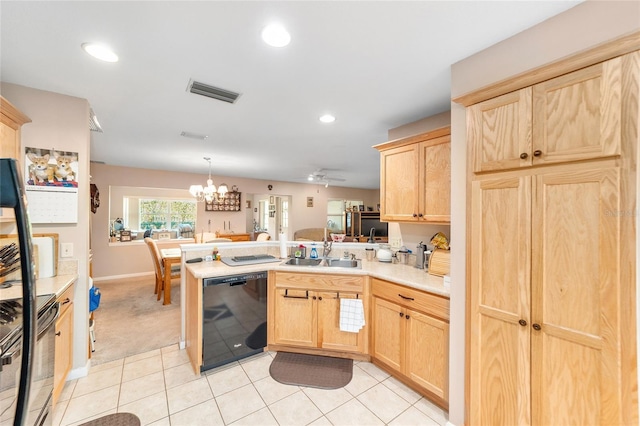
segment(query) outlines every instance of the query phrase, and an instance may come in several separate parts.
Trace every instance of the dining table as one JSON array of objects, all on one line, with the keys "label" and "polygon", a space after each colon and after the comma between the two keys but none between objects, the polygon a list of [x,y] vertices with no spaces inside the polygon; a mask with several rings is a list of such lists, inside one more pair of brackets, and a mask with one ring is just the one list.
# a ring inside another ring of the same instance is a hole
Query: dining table
[{"label": "dining table", "polygon": [[164,298],[163,305],[171,304],[171,267],[175,264],[180,263],[182,255],[180,248],[168,248],[164,249],[160,249],[164,271],[164,280],[163,284],[164,294]]}]

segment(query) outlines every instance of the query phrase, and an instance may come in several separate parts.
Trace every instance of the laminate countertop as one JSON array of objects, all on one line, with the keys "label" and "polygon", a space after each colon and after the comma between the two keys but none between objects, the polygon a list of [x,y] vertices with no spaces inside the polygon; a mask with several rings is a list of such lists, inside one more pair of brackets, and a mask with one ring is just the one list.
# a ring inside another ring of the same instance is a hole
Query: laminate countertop
[{"label": "laminate countertop", "polygon": [[[36,279],[36,293],[38,296],[42,295],[53,294],[57,297],[63,293],[67,288],[77,280],[78,276],[74,274],[68,275],[61,275],[45,278]],[[22,287],[21,283],[15,283],[10,287],[0,289],[0,300],[8,300],[22,297]]]},{"label": "laminate countertop", "polygon": [[362,259],[362,269],[352,268],[317,266],[299,266],[283,265],[289,259],[284,259],[280,262],[266,263],[231,267],[220,261],[201,262],[185,264],[186,268],[196,278],[206,278],[260,271],[266,271],[270,270],[303,273],[355,275],[363,275],[385,280],[449,298],[450,292],[449,288],[445,286],[443,277],[436,276],[428,274],[425,270],[416,268],[412,265],[385,263]]}]

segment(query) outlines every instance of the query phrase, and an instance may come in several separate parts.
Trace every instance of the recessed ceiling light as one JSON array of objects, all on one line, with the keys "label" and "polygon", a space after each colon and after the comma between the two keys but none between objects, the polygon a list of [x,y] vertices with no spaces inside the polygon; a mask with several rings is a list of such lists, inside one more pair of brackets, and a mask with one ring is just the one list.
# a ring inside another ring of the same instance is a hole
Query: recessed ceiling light
[{"label": "recessed ceiling light", "polygon": [[291,37],[287,30],[283,26],[279,24],[273,23],[275,24],[270,24],[265,27],[262,32],[261,35],[264,42],[273,47],[283,47],[288,45],[291,41]]},{"label": "recessed ceiling light", "polygon": [[117,62],[119,58],[110,48],[104,45],[93,43],[83,43],[81,47],[89,54],[94,57],[100,60],[107,62]]},{"label": "recessed ceiling light", "polygon": [[335,121],[336,120],[335,116],[329,114],[325,114],[320,117],[319,118],[320,121],[324,123],[331,123]]}]

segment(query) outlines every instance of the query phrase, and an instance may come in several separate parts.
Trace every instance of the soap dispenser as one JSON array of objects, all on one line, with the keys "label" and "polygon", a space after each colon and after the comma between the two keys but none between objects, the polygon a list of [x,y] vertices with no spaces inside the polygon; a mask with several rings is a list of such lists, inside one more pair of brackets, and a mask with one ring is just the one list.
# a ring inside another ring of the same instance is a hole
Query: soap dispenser
[{"label": "soap dispenser", "polygon": [[318,257],[318,253],[314,243],[312,246],[310,254],[310,258],[313,259],[317,259]]}]

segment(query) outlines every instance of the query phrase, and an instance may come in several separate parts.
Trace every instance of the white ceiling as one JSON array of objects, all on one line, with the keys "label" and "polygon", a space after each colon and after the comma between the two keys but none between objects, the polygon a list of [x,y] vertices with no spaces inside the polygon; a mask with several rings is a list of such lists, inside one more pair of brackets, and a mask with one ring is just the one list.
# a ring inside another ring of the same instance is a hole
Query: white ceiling
[{"label": "white ceiling", "polygon": [[[0,4],[1,44],[1,81],[88,99],[105,133],[92,133],[91,160],[116,165],[207,174],[209,165],[202,157],[212,157],[213,174],[304,183],[308,174],[326,168],[328,176],[345,179],[330,184],[363,188],[379,188],[379,155],[371,146],[387,140],[387,130],[450,109],[450,65],[544,20],[576,5],[578,1],[423,1],[339,2],[144,1],[28,2],[3,0]],[[242,94],[233,105],[186,92],[190,78]],[[268,47],[259,37],[263,27],[274,20],[283,24],[292,35],[291,44],[284,48]],[[103,63],[87,55],[79,46],[86,41],[110,44],[121,59],[116,63]],[[180,137],[182,131],[210,135],[205,141]],[[338,118],[333,124],[321,124],[317,118],[328,111]]]}]

